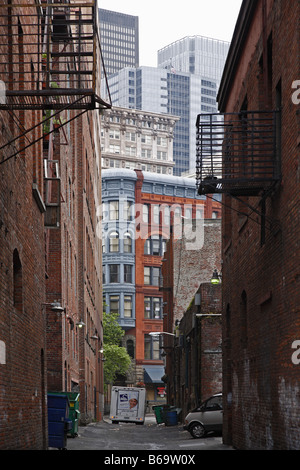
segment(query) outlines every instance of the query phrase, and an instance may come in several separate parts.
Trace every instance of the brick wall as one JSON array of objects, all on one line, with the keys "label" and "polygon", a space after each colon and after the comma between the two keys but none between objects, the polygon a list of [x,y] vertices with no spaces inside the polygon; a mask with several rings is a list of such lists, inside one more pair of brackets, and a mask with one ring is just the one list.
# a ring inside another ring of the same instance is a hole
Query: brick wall
[{"label": "brick wall", "polygon": [[[197,296],[200,296],[200,303],[194,299],[180,321],[177,337],[175,341],[175,348],[171,356],[173,365],[168,385],[168,396],[177,407],[182,408],[182,420],[188,412],[200,403],[214,394],[222,391],[222,321],[220,315],[212,316],[221,313],[222,304],[221,299],[221,285],[214,286],[209,283],[202,283],[197,290]],[[196,316],[197,313],[205,316]]]},{"label": "brick wall", "polygon": [[[8,158],[24,145],[24,141],[18,137],[15,142],[2,149],[0,159],[0,342],[1,346],[0,377],[0,449],[45,449],[47,438],[47,414],[45,398],[46,389],[45,326],[45,293],[44,282],[45,274],[43,217],[33,193],[33,183],[37,183],[40,193],[42,187],[41,170],[41,161],[37,162],[37,155],[41,155],[41,145],[36,144],[3,163],[3,159]],[[21,113],[17,111],[9,112],[0,110],[0,147],[23,133],[16,120],[20,117],[27,128],[40,120],[40,111]],[[24,44],[24,52],[28,58],[28,62],[24,69],[24,75],[30,83],[30,59],[36,62],[28,45]],[[8,68],[4,69],[0,68],[0,78],[7,86],[13,77]],[[24,31],[29,31],[21,11],[19,18]],[[8,50],[0,50],[0,54],[8,54]],[[40,134],[41,130],[35,130],[37,138]],[[18,28],[14,19],[14,29]],[[1,16],[0,23],[6,20]]]},{"label": "brick wall", "polygon": [[[278,92],[281,87],[281,161],[282,181],[266,199],[266,217],[265,236],[262,231],[262,220],[258,214],[250,214],[250,209],[229,198],[225,201],[232,206],[223,211],[223,284],[224,390],[226,405],[224,412],[224,441],[243,449],[298,449],[300,440],[299,421],[299,365],[293,364],[291,359],[293,341],[300,339],[299,306],[300,297],[299,272],[299,132],[299,107],[292,102],[292,82],[299,78],[299,3],[282,2],[266,2],[266,42],[261,29],[263,14],[263,1],[257,2],[235,74],[227,93],[222,96],[228,100],[222,111],[238,111],[247,97],[248,109],[275,109],[278,105]],[[261,209],[261,199],[248,197],[246,202],[252,206]],[[237,212],[243,206],[251,217],[241,218]],[[263,58],[268,55],[269,73],[262,66]]]}]

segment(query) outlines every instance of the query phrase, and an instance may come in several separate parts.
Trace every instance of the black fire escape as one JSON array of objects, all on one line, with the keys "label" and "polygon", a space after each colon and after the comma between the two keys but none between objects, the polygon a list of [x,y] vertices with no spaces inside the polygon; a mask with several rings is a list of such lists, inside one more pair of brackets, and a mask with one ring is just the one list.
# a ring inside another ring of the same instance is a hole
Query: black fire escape
[{"label": "black fire escape", "polygon": [[[103,101],[100,96],[100,72],[103,65],[97,22],[97,0],[92,0],[86,3],[72,2],[68,0],[62,0],[55,2],[39,0],[25,6],[16,3],[9,5],[0,5],[1,20],[0,25],[0,58],[1,82],[5,87],[5,92],[1,92],[0,109],[10,112],[32,110],[42,110],[41,120],[34,127],[56,120],[60,126],[64,125],[59,118],[60,113],[65,110],[78,110],[83,111],[108,108],[112,105]],[[33,129],[30,128],[6,143],[1,149],[26,136]],[[30,59],[24,50],[30,46]],[[104,66],[101,73],[105,74]],[[20,24],[20,14],[23,20]]]},{"label": "black fire escape", "polygon": [[[59,199],[59,169],[56,161],[51,158],[51,144],[54,130],[61,128],[66,139],[64,126],[89,110],[110,108],[111,104],[102,100],[100,96],[100,74],[105,78],[105,70],[101,50],[97,21],[98,15],[97,0],[82,2],[67,0],[33,0],[28,4],[16,3],[0,4],[0,112],[7,112],[16,124],[13,134],[2,129],[2,136],[7,139],[0,144],[0,164],[25,152],[27,148],[41,140],[45,143],[50,136],[49,152],[44,165],[44,174],[46,205],[45,226],[56,227],[60,202],[47,204],[47,197],[52,198],[55,193]],[[34,121],[29,117],[35,112]],[[57,182],[57,189],[52,189]]]},{"label": "black fire escape", "polygon": [[[281,179],[280,160],[280,111],[252,111],[246,110],[238,113],[208,114],[198,114],[196,125],[196,178],[199,195],[210,195],[218,193],[226,194],[245,203],[264,220],[265,200],[274,190]],[[260,210],[248,204],[248,197],[254,197],[259,198]]]}]

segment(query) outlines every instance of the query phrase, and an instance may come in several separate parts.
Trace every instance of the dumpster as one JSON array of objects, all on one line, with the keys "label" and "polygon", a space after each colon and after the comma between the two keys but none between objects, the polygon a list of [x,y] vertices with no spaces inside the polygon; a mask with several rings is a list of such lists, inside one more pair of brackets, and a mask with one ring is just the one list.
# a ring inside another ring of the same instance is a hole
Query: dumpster
[{"label": "dumpster", "polygon": [[69,417],[69,400],[65,393],[52,392],[54,393],[48,393],[47,398],[48,396],[48,447],[52,447],[60,449],[66,449],[67,443],[67,434],[72,427],[72,423]]},{"label": "dumpster", "polygon": [[155,405],[157,406],[152,406],[152,408],[154,412],[156,419],[157,424],[160,424],[164,422],[163,420],[162,413],[163,408],[162,405]]},{"label": "dumpster", "polygon": [[77,436],[78,432],[78,428],[80,416],[79,405],[79,398],[80,394],[76,392],[64,392],[67,396],[69,400],[69,419],[71,420],[72,424],[71,430],[70,430],[68,434],[72,437],[73,437]]}]

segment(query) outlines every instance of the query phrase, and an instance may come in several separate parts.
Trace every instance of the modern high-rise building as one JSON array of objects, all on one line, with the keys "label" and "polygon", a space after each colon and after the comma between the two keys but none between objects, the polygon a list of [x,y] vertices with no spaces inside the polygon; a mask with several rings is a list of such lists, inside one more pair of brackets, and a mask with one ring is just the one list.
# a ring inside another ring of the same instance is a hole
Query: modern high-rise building
[{"label": "modern high-rise building", "polygon": [[99,9],[99,24],[101,40],[101,45],[103,57],[107,75],[112,74],[127,66],[134,67],[139,67],[139,17],[103,9]]},{"label": "modern high-rise building", "polygon": [[187,36],[166,46],[158,51],[157,55],[159,68],[172,68],[174,72],[186,72],[206,77],[211,80],[215,80],[219,83],[221,78],[230,43],[220,40],[196,35],[198,36]]},{"label": "modern high-rise building", "polygon": [[[198,113],[213,113],[217,112],[216,98],[219,81],[194,74],[183,72],[174,73],[171,68],[159,68],[142,66],[137,68],[125,68],[109,77],[108,82],[113,106],[141,110],[156,113],[170,114],[180,118],[174,127],[173,158],[175,165],[172,173],[179,177],[182,173],[194,171],[196,155],[196,121]],[[105,96],[105,86],[102,91],[102,96]]]}]

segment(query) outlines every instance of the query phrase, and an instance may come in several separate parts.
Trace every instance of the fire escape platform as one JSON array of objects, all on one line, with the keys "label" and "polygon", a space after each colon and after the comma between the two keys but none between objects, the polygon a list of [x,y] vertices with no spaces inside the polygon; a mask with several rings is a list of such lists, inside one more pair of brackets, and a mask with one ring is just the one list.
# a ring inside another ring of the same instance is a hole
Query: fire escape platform
[{"label": "fire escape platform", "polygon": [[280,134],[280,113],[276,111],[247,111],[237,113],[211,114],[199,114],[196,123],[196,177],[199,194],[225,193],[234,196],[258,196],[263,192],[269,191],[280,179],[280,156],[278,151]]},{"label": "fire escape platform", "polygon": [[1,52],[0,61],[0,78],[5,85],[5,99],[0,99],[0,109],[11,110],[35,110],[50,109],[57,110],[70,109],[87,110],[101,108],[110,108],[112,104],[100,99],[100,66],[102,58],[97,21],[98,17],[97,0],[91,0],[86,3],[82,2],[63,0],[52,3],[41,0],[26,5],[26,9],[20,15],[20,5],[14,3],[10,5],[0,4],[0,48]]}]

